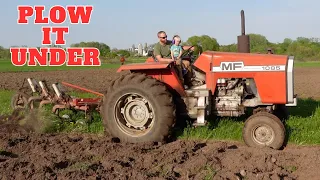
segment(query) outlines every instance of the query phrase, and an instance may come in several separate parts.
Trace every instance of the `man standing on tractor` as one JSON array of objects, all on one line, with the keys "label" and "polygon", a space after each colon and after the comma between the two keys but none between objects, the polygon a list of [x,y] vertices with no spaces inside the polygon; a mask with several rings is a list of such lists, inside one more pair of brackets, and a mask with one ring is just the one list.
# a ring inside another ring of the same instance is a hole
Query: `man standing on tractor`
[{"label": "man standing on tractor", "polygon": [[[158,39],[159,37],[159,42],[155,44],[154,49],[154,55],[157,60],[157,61],[166,62],[170,62],[174,61],[171,56],[171,42],[167,40],[167,36],[165,32],[164,31],[160,31],[157,33]],[[186,76],[184,79],[184,88],[187,89],[188,87],[193,85],[191,83],[193,75],[191,65],[190,67],[190,62],[185,60],[181,60],[182,63],[185,67],[187,69]],[[187,49],[193,50],[195,48],[190,48],[190,46],[182,46],[182,49],[186,50]]]}]

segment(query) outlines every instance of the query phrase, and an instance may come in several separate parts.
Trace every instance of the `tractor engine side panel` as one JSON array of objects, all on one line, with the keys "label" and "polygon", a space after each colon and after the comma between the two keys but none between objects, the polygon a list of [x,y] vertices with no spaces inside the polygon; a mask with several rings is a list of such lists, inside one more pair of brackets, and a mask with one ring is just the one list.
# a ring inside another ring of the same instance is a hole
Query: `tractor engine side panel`
[{"label": "tractor engine side panel", "polygon": [[211,81],[207,83],[211,90],[215,92],[218,79],[229,78],[252,78],[255,82],[257,90],[261,103],[266,104],[285,104],[288,102],[287,93],[287,70],[288,56],[274,55],[251,54],[245,53],[237,54],[239,53],[224,53],[214,52],[213,59],[211,69]]},{"label": "tractor engine side panel", "polygon": [[287,100],[286,91],[286,75],[283,71],[283,73],[275,72],[267,72],[251,73],[247,72],[249,73],[217,73],[213,75],[212,89],[216,89],[215,85],[216,86],[218,79],[231,78],[248,78],[248,79],[252,78],[255,82],[257,90],[258,93],[262,103],[269,104],[286,104]]}]

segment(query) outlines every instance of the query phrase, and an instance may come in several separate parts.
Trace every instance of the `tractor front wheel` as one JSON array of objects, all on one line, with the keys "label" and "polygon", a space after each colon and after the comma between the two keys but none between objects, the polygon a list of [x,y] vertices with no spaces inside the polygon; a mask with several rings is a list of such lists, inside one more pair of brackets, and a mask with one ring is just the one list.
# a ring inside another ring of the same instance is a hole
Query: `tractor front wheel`
[{"label": "tractor front wheel", "polygon": [[285,134],[286,134],[284,125],[278,117],[272,114],[265,112],[259,112],[251,116],[246,120],[243,130],[243,137],[244,141],[248,146],[252,147],[256,147],[260,148],[265,147],[269,147],[275,149],[279,149],[283,146],[285,139]]},{"label": "tractor front wheel", "polygon": [[156,142],[163,141],[165,137],[169,135],[170,128],[171,128],[175,121],[175,107],[171,95],[164,84],[151,77],[138,73],[131,73],[133,74],[124,75],[114,81],[110,86],[104,98],[102,107],[101,108],[101,113],[105,129],[114,137],[118,137],[121,141],[134,143],[135,142]]}]

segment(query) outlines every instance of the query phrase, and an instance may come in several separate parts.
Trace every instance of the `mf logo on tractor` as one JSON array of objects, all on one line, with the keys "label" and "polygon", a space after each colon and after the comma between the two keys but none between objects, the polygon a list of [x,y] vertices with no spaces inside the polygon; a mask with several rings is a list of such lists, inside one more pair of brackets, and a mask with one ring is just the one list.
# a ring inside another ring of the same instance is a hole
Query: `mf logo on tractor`
[{"label": "mf logo on tractor", "polygon": [[239,70],[243,68],[244,66],[243,62],[222,62],[220,65],[220,66],[223,72],[224,71],[230,71]]}]

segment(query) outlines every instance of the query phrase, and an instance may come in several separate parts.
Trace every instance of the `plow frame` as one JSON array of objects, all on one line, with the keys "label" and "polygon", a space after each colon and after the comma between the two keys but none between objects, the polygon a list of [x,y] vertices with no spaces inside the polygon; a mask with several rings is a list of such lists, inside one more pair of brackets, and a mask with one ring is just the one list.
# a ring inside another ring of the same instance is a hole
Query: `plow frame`
[{"label": "plow frame", "polygon": [[[90,116],[93,111],[99,112],[100,107],[102,99],[104,95],[98,92],[65,82],[57,83],[52,83],[52,89],[48,88],[46,81],[42,80],[37,82],[34,78],[25,78],[21,86],[12,99],[11,103],[12,109],[23,108],[28,110],[35,109],[35,103],[39,101],[39,108],[43,107],[44,105],[51,104],[53,105],[51,112],[59,116],[59,111],[65,109],[76,111],[85,111],[85,119],[88,115]],[[97,95],[99,97],[93,98],[81,98],[73,97],[67,94],[60,87],[59,89],[60,84],[71,88],[76,89]],[[17,107],[17,101],[22,97],[24,105],[23,107]],[[26,82],[29,83],[27,87],[25,86]],[[31,93],[29,92],[31,88]]]}]

